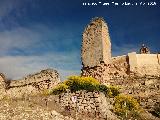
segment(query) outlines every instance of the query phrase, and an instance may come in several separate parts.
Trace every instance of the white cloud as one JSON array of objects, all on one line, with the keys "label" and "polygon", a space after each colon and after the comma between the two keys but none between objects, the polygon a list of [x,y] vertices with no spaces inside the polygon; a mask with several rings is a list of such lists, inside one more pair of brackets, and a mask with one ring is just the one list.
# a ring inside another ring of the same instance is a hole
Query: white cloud
[{"label": "white cloud", "polygon": [[[17,27],[13,29],[9,30],[1,31],[0,34],[0,72],[5,73],[8,78],[14,79],[18,79],[29,74],[40,71],[40,70],[50,68],[56,69],[60,74],[62,79],[66,79],[66,76],[72,75],[81,73],[80,72],[80,59],[79,57],[80,53],[76,53],[78,52],[72,50],[67,52],[66,51],[62,52],[50,51],[55,47],[56,49],[57,45],[58,44],[63,46],[70,44],[70,48],[72,49],[72,34],[67,36],[68,35],[62,35],[63,31],[52,29],[44,25],[38,24],[39,25],[34,24],[33,26],[25,27]],[[10,53],[16,48],[28,53],[26,56],[22,54],[14,56]],[[49,48],[50,47],[49,51],[45,51],[45,48]],[[60,40],[61,37],[65,39]],[[49,39],[48,41],[46,40]],[[62,50],[64,49],[63,47]],[[42,54],[40,53],[43,52]]]},{"label": "white cloud", "polygon": [[0,53],[5,52],[8,50],[12,49],[13,48],[27,49],[28,48],[34,46],[32,45],[36,45],[36,44],[40,39],[41,41],[40,37],[41,37],[40,33],[37,32],[30,29],[26,28],[19,27],[19,28],[14,29],[10,31],[6,31],[0,32]]},{"label": "white cloud", "polygon": [[80,74],[80,65],[78,61],[75,61],[76,59],[75,53],[65,54],[54,53],[50,53],[45,55],[39,56],[9,56],[1,57],[0,60],[0,72],[4,73],[8,78],[16,79],[23,78],[21,77],[28,75],[26,74],[31,74],[35,72],[37,72],[43,69],[52,68],[57,70],[60,74],[62,79],[65,79],[67,76],[76,74]]},{"label": "white cloud", "polygon": [[47,49],[52,50],[60,49],[62,46],[62,49],[67,49],[71,50],[76,49],[76,46],[73,45],[75,42],[77,38],[78,37],[71,32],[66,30],[67,28],[60,29],[55,27],[51,28],[45,25],[41,24],[35,24],[27,27],[15,27],[14,29],[8,30],[0,31],[0,56],[5,55],[10,52],[14,49],[19,49],[28,53],[36,53],[35,49],[38,50],[38,49],[45,50]]}]

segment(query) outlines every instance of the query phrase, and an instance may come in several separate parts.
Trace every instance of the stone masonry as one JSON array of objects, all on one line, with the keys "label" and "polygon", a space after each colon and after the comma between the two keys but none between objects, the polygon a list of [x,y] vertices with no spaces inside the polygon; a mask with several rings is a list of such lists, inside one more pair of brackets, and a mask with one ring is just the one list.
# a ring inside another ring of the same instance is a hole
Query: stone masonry
[{"label": "stone masonry", "polygon": [[[56,104],[57,103],[58,106],[59,104],[61,108],[64,108],[64,111],[71,115],[72,114],[77,114],[77,118],[82,119],[82,115],[84,119],[85,118],[86,115],[87,119],[90,118],[89,120],[109,120],[118,120],[118,119],[115,114],[110,111],[112,109],[112,105],[110,103],[110,99],[103,94],[103,93],[94,91],[96,92],[79,91],[72,93],[69,90],[67,93],[63,93],[59,95],[57,95],[56,99],[54,95],[54,97],[50,96],[51,97],[47,99],[52,102],[48,102],[48,106],[53,103],[54,100]],[[73,99],[71,98],[76,97],[76,101],[71,100]],[[82,120],[87,120],[85,119]]]},{"label": "stone masonry", "polygon": [[136,54],[135,52],[129,53],[126,55],[114,57],[111,57],[111,45],[108,28],[103,18],[94,18],[91,22],[85,29],[83,33],[81,56],[82,60],[82,71],[81,75],[84,76],[91,76],[97,79],[102,83],[108,83],[111,79],[116,78],[124,78],[134,74],[135,75],[143,77],[143,76],[148,75],[159,76],[160,74],[160,59],[159,54]]},{"label": "stone masonry", "polygon": [[58,72],[55,70],[49,69],[45,69],[47,70],[43,70],[39,73],[33,74],[34,75],[29,75],[20,80],[5,80],[4,75],[0,75],[0,94],[1,92],[0,98],[2,98],[6,96],[11,97],[21,97],[25,95],[31,95],[31,96],[39,93],[46,89],[50,89],[59,83],[60,83],[60,78]]},{"label": "stone masonry", "polygon": [[[142,107],[150,112],[154,111],[155,106],[160,103],[160,54],[152,54],[150,53],[146,54],[140,53],[142,54],[137,54],[136,52],[132,52],[125,55],[115,57],[111,57],[100,59],[101,60],[96,59],[96,64],[92,63],[92,60],[93,61],[91,57],[93,54],[95,59],[96,58],[100,56],[102,51],[107,53],[103,53],[107,55],[109,51],[111,55],[111,47],[106,45],[105,49],[103,48],[101,44],[96,44],[98,43],[102,43],[103,39],[99,39],[98,40],[96,36],[92,39],[88,38],[87,39],[83,37],[82,45],[82,71],[81,75],[84,76],[90,76],[95,78],[99,81],[104,84],[111,85],[115,85],[120,87],[123,94],[129,94],[138,99]],[[104,20],[100,18],[96,18],[87,26],[89,26],[96,22],[95,26],[94,26],[93,30],[96,31],[99,21],[103,22],[103,24],[105,24]],[[88,44],[93,42],[97,45],[90,45],[87,52],[83,52],[85,48],[85,44]],[[108,27],[104,27],[105,31],[103,30],[104,32],[101,31],[102,36],[104,36],[109,33],[108,32]],[[92,34],[89,29],[85,29],[83,33],[90,32],[87,34]],[[83,61],[89,60],[90,57],[91,63],[93,65],[88,65],[88,63]],[[110,39],[104,39],[106,43],[110,43]],[[92,49],[97,50],[102,50],[98,52],[92,51]],[[107,61],[104,59],[110,60],[109,62],[105,62]],[[83,56],[87,56],[88,58],[87,59]],[[99,35],[95,34],[93,34],[97,36]]]},{"label": "stone masonry", "polygon": [[101,61],[107,63],[109,63],[111,58],[111,48],[110,37],[108,32],[108,28],[103,18],[96,18],[91,21],[91,22],[85,29],[83,34],[82,47],[82,55],[81,53],[82,59],[82,63],[84,67],[93,67],[99,65]]}]

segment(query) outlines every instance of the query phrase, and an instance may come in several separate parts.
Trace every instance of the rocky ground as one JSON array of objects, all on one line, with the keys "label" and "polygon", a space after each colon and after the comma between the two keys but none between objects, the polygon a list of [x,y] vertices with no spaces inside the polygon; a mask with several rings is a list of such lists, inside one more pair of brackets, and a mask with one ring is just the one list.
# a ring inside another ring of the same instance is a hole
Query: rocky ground
[{"label": "rocky ground", "polygon": [[54,110],[51,110],[46,107],[39,105],[41,104],[35,103],[33,102],[35,101],[27,100],[22,100],[24,99],[14,100],[9,99],[7,100],[1,100],[0,103],[0,120],[73,120],[73,118],[65,116],[62,115]]},{"label": "rocky ground", "polygon": [[[34,97],[29,97],[25,99],[12,99],[6,98],[2,100],[0,100],[0,120],[89,120],[93,120],[93,117],[92,119],[86,115],[84,116],[83,117],[78,115],[76,119],[76,117],[77,116],[68,114],[68,112],[63,110],[62,108],[55,103],[51,104],[48,106],[47,106],[45,101],[50,97],[42,96],[38,96]],[[159,118],[157,118],[151,115],[150,113],[146,112],[142,115],[145,119],[143,120],[159,120]],[[94,118],[96,119],[95,120],[100,120],[98,119]],[[112,119],[110,120],[115,120],[113,119]]]},{"label": "rocky ground", "polygon": [[[25,98],[18,99],[13,99],[5,97],[1,100],[0,101],[0,120],[75,120],[76,118],[75,114],[71,114],[67,111],[54,102],[54,98],[50,103],[49,100],[50,96],[41,95],[39,96],[25,96]],[[157,78],[133,78],[120,80],[113,80],[110,85],[117,85],[121,87],[121,92],[127,94],[129,94],[133,96],[138,99],[141,105],[146,112],[142,115],[140,116],[143,116],[144,120],[160,120],[160,118],[156,117],[154,113],[154,109],[159,103],[160,105],[160,79],[159,77]],[[80,116],[78,120],[93,120],[91,119],[87,115],[85,116]]]}]

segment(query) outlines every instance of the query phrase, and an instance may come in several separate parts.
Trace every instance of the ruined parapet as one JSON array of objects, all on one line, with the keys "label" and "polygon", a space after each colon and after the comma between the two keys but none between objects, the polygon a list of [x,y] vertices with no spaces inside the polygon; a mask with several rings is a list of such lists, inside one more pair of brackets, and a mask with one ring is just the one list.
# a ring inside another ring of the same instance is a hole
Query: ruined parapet
[{"label": "ruined parapet", "polygon": [[18,80],[13,80],[11,81],[9,86],[11,87],[15,87],[22,86],[30,85],[33,84],[31,85],[41,84],[41,86],[39,89],[41,88],[42,87],[47,88],[47,89],[59,83],[60,82],[60,78],[58,72],[56,70],[50,69],[45,69],[47,70],[42,70],[41,72],[30,75],[27,75],[29,76],[22,78],[24,79]]},{"label": "ruined parapet", "polygon": [[[26,96],[31,96],[40,94],[47,89],[51,89],[55,86],[60,83],[60,77],[57,71],[52,69],[45,69],[47,70],[42,70],[41,72],[30,75],[27,76],[20,80],[10,80],[3,82],[0,83],[2,83],[3,87],[1,87],[5,89],[1,90],[0,91],[0,98],[4,98],[2,97],[7,96],[13,98],[20,98]],[[3,80],[4,81],[1,76],[0,77],[1,81]]]},{"label": "ruined parapet", "polygon": [[81,55],[83,67],[94,67],[98,65],[102,62],[106,63],[104,64],[109,64],[111,61],[111,47],[110,38],[108,30],[108,26],[107,25],[103,19],[104,18],[94,18],[91,22],[85,29],[83,33],[82,44],[82,48]]},{"label": "ruined parapet", "polygon": [[136,52],[131,52],[133,53],[128,53],[129,60],[129,64],[130,70],[131,72],[135,72],[137,67],[137,63]]}]

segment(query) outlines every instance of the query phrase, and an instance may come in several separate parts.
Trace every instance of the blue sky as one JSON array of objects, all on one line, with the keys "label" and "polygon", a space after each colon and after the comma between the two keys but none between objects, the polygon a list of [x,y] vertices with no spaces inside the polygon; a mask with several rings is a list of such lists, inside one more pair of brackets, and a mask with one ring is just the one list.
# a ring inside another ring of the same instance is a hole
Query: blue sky
[{"label": "blue sky", "polygon": [[[81,65],[80,54],[82,35],[82,33],[85,27],[90,21],[93,18],[97,16],[105,19],[108,24],[112,43],[112,56],[122,55],[134,51],[138,51],[142,43],[147,44],[150,49],[152,53],[160,52],[159,39],[160,41],[160,5],[154,6],[118,6],[120,7],[112,6],[83,6],[82,3],[87,1],[87,0],[0,0],[0,72],[5,73],[8,78],[16,79],[21,78],[26,75],[35,72],[37,72],[43,69],[50,68],[56,69],[60,74],[62,79],[65,79],[68,75],[80,74]],[[110,0],[101,0],[107,2]],[[94,1],[92,0],[88,0],[89,1]]]}]

